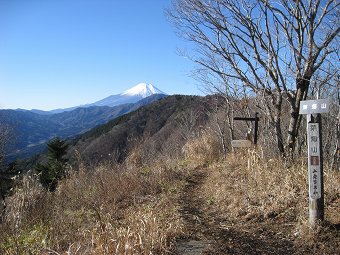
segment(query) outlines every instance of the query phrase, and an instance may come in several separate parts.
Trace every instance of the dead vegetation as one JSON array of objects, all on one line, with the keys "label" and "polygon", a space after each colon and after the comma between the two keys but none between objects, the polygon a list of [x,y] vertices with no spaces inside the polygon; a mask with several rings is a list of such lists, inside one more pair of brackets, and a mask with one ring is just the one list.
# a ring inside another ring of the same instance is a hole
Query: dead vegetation
[{"label": "dead vegetation", "polygon": [[[201,190],[207,205],[226,222],[221,223],[232,229],[264,238],[273,234],[283,240],[289,240],[292,244],[294,254],[303,254],[308,251],[314,254],[338,254],[340,250],[340,233],[339,229],[340,221],[340,173],[326,167],[324,175],[325,197],[325,222],[312,229],[308,222],[308,185],[306,160],[302,159],[288,166],[284,161],[277,159],[268,159],[263,156],[261,149],[251,150],[246,150],[229,155],[225,161],[215,163],[210,166],[208,177]],[[272,242],[272,246],[279,245]]]},{"label": "dead vegetation", "polygon": [[[80,154],[76,157],[78,161],[77,167],[61,182],[55,192],[48,192],[42,188],[34,174],[25,176],[12,195],[6,199],[7,207],[0,226],[0,254],[8,255],[13,254],[172,254],[178,244],[178,239],[196,233],[195,238],[203,238],[203,244],[211,246],[208,254],[335,254],[339,253],[340,241],[340,173],[325,165],[325,185],[326,221],[313,229],[309,228],[308,219],[307,169],[305,157],[292,163],[276,157],[270,146],[256,150],[240,149],[225,156],[225,144],[230,145],[228,138],[222,139],[216,133],[217,127],[210,122],[197,124],[178,122],[177,133],[168,128],[162,128],[163,135],[146,133],[141,139],[136,139],[124,162],[118,164],[112,151],[112,159],[93,167],[85,166]],[[187,127],[184,141],[180,135],[181,123]],[[266,136],[262,135],[262,145]]]},{"label": "dead vegetation", "polygon": [[176,211],[176,192],[180,173],[161,165],[148,169],[137,168],[131,169],[107,165],[99,167],[94,170],[84,169],[74,172],[66,179],[61,182],[56,192],[52,193],[45,191],[36,181],[34,177],[25,177],[13,196],[9,198],[5,217],[1,226],[1,237],[0,254],[155,254],[163,254],[171,245],[172,238],[181,232],[181,222]]}]

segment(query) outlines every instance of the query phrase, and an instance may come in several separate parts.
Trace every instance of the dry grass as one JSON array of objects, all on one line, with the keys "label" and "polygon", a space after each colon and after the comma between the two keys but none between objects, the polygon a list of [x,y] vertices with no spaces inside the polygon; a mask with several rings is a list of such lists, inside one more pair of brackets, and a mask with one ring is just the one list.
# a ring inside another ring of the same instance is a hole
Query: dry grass
[{"label": "dry grass", "polygon": [[173,237],[181,232],[181,224],[176,209],[176,185],[180,185],[178,179],[180,173],[161,165],[149,169],[133,168],[129,169],[107,165],[99,167],[95,170],[83,169],[73,173],[66,179],[62,181],[55,193],[46,192],[33,177],[25,177],[13,196],[9,197],[5,218],[0,230],[0,254],[163,254],[170,247]]},{"label": "dry grass", "polygon": [[222,161],[218,141],[207,133],[203,133],[200,137],[188,140],[183,149],[184,159],[174,161],[166,160],[155,162],[150,166],[142,160],[141,152],[137,147],[131,154],[124,165],[104,165],[90,170],[81,166],[79,171],[73,173],[61,182],[55,193],[46,192],[33,177],[26,176],[14,194],[7,201],[6,215],[0,227],[0,253],[5,255],[14,254],[167,254],[175,237],[180,236],[183,231],[183,223],[177,210],[179,193],[183,186],[184,176],[199,165],[209,165],[207,177],[201,189],[203,198],[211,208],[233,225],[248,232],[248,227],[261,223],[266,227],[275,222],[280,231],[288,232],[289,238],[298,244],[325,246],[327,240],[340,247],[339,235],[334,226],[340,224],[340,172],[331,171],[326,167],[324,176],[325,186],[326,218],[328,223],[311,229],[308,224],[307,168],[304,158],[289,166],[279,159],[265,159],[261,150],[240,150]]},{"label": "dry grass", "polygon": [[297,204],[297,198],[303,196],[306,189],[306,184],[303,176],[305,175],[303,171],[305,167],[302,163],[298,163],[294,167],[286,168],[282,168],[282,162],[275,160],[261,161],[261,157],[254,152],[231,155],[225,162],[212,166],[215,168],[209,184],[206,190],[210,189],[212,194],[215,194],[214,199],[221,203],[223,210],[227,211],[234,217],[242,216],[249,217],[266,217],[271,214],[278,214],[284,212],[287,208]]},{"label": "dry grass", "polygon": [[221,146],[219,142],[215,136],[204,130],[200,136],[190,139],[186,143],[183,147],[182,150],[184,157],[193,163],[194,161],[196,165],[200,165],[209,164],[221,158],[222,156]]},{"label": "dry grass", "polygon": [[284,228],[288,226],[290,233],[287,233],[295,238],[296,242],[315,243],[316,238],[323,236],[320,240],[327,239],[332,233],[327,230],[333,229],[333,234],[336,233],[334,226],[339,225],[340,221],[340,172],[332,171],[326,167],[324,171],[325,203],[325,211],[327,223],[323,226],[319,225],[313,229],[308,225],[308,199],[307,166],[304,160],[300,160],[287,167],[284,162],[278,159],[265,159],[261,150],[243,150],[239,149],[238,153],[232,154],[223,162],[212,164],[209,169],[210,173],[203,189],[206,199],[222,215],[241,228],[243,223],[245,228],[250,226],[246,224],[254,224],[268,220],[275,219]]}]

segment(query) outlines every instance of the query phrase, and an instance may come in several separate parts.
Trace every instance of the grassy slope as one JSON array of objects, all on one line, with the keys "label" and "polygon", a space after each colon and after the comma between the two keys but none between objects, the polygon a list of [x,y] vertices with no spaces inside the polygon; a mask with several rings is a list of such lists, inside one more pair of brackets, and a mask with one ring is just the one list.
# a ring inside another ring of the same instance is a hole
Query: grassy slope
[{"label": "grassy slope", "polygon": [[[7,201],[6,213],[0,228],[0,254],[92,254],[166,254],[175,253],[180,247],[180,241],[184,238],[195,238],[195,241],[209,239],[209,250],[206,254],[266,254],[270,253],[293,254],[339,254],[340,240],[339,228],[340,220],[340,179],[339,172],[326,170],[325,181],[326,223],[310,230],[307,222],[308,212],[307,177],[304,159],[288,167],[280,160],[263,158],[261,150],[229,155],[226,160],[221,160],[215,137],[208,132],[200,132],[197,137],[186,140],[182,150],[183,156],[176,159],[147,153],[144,147],[149,148],[150,140],[142,138],[139,145],[132,147],[127,156],[127,160],[122,164],[102,162],[97,168],[87,168],[79,161],[79,171],[70,173],[67,179],[61,181],[58,190],[54,193],[48,193],[36,182],[34,177],[25,177],[15,193]],[[93,139],[101,136],[103,131],[112,129],[134,118],[135,114],[129,114],[103,127],[88,134]],[[157,117],[159,113],[156,106],[148,115]],[[141,160],[144,155],[153,157],[153,162]],[[153,126],[144,125],[151,130]],[[187,109],[184,104],[179,108]],[[168,124],[175,123],[173,118]],[[161,130],[165,130],[163,123]]]},{"label": "grassy slope", "polygon": [[273,252],[279,254],[338,254],[340,245],[339,225],[340,221],[340,174],[326,170],[325,180],[326,222],[313,230],[307,224],[307,194],[305,165],[300,162],[287,169],[279,160],[263,160],[256,151],[244,154],[230,155],[226,161],[215,162],[206,167],[211,158],[196,158],[192,161],[188,159],[175,162],[165,162],[139,168],[133,165],[116,166],[106,165],[89,172],[84,169],[70,175],[68,179],[62,181],[57,192],[53,194],[47,193],[31,178],[26,178],[21,186],[8,202],[7,216],[1,227],[0,254],[46,254],[53,251],[61,254],[68,251],[72,254],[151,254],[163,254],[176,253],[181,239],[205,240],[210,242],[207,254],[265,254]]},{"label": "grassy slope", "polygon": [[22,184],[8,201],[6,216],[1,226],[0,254],[62,254],[66,252],[73,254],[148,254],[152,251],[161,254],[170,246],[172,238],[181,231],[181,225],[176,209],[176,193],[177,187],[180,183],[179,178],[180,174],[176,170],[158,166],[151,170],[139,169],[130,169],[106,165],[91,171],[83,169],[76,173],[72,173],[68,178],[62,181],[55,193],[48,193],[32,178],[25,178]]}]

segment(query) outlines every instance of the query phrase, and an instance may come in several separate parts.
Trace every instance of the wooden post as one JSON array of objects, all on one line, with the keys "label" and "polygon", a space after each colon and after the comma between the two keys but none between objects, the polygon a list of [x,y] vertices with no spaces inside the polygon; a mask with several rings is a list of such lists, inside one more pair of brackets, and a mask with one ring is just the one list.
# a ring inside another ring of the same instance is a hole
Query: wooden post
[{"label": "wooden post", "polygon": [[[317,100],[308,100],[300,101],[299,114],[307,114],[307,131],[308,153],[308,169],[309,191],[309,221],[311,226],[313,227],[317,221],[324,221],[324,194],[323,171],[323,163],[322,140],[322,128],[321,113],[325,113],[329,112],[329,99],[319,99]],[[312,114],[318,114],[315,122]]]},{"label": "wooden post", "polygon": [[309,191],[309,221],[311,226],[314,226],[317,221],[324,221],[324,196],[323,173],[323,165],[322,142],[322,130],[321,115],[319,112],[315,121],[311,113],[307,115],[307,128],[308,156],[308,169]]}]

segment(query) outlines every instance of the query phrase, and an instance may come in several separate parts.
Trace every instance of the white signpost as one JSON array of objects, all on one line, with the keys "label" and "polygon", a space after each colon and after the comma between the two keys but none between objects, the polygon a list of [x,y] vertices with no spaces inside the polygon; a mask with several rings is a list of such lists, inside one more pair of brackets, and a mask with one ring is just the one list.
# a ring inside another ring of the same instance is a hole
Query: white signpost
[{"label": "white signpost", "polygon": [[[317,220],[324,220],[324,204],[323,171],[322,139],[322,131],[321,121],[321,113],[327,113],[329,110],[329,101],[326,99],[322,99],[318,100],[306,100],[300,102],[300,114],[307,114],[307,126],[308,158],[308,169],[309,191],[309,221],[312,226],[316,223]],[[314,121],[313,114],[317,114],[316,121]]]},{"label": "white signpost", "polygon": [[321,182],[320,159],[320,146],[319,127],[319,123],[308,123],[308,162],[309,184],[309,195],[310,199],[320,199],[321,197]]}]

